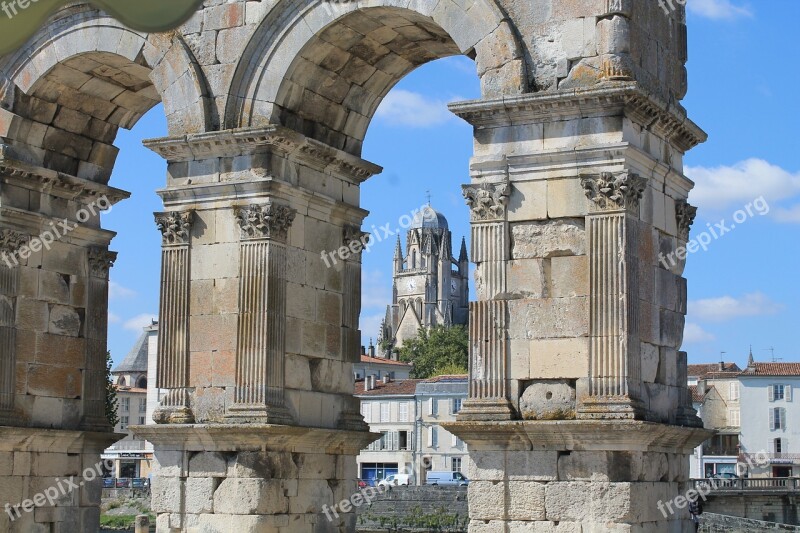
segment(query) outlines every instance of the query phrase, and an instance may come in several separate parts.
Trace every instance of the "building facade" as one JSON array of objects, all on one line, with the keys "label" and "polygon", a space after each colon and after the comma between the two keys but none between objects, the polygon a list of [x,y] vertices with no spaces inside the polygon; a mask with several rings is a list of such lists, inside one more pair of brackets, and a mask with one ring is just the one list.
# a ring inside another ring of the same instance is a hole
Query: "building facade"
[{"label": "building facade", "polygon": [[410,473],[412,484],[425,484],[427,470],[440,470],[466,472],[467,445],[444,429],[440,424],[454,421],[463,401],[467,398],[468,384],[466,376],[441,376],[423,380],[412,379],[393,381],[389,379],[377,380],[372,375],[356,383],[356,397],[361,401],[361,413],[373,432],[381,434],[381,438],[367,446],[357,458],[360,479],[372,484],[394,473]]},{"label": "building facade", "polygon": [[381,327],[378,343],[384,353],[401,346],[405,340],[415,337],[421,327],[429,328],[436,326],[467,325],[469,313],[469,264],[465,240],[462,239],[459,257],[455,259],[452,252],[452,237],[446,218],[428,205],[416,214],[407,235],[405,255],[398,235],[393,267],[393,297],[391,305],[387,306],[386,315]]}]

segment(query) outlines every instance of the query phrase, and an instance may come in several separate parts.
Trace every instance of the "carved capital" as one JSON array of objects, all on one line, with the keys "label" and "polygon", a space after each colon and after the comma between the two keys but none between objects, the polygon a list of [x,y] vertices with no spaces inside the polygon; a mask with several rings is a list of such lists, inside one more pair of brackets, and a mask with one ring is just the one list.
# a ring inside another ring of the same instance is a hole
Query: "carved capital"
[{"label": "carved capital", "polygon": [[358,242],[362,249],[370,241],[371,237],[369,233],[361,231],[360,227],[356,225],[348,225],[350,224],[344,226],[343,231],[343,242],[344,246],[349,248],[354,243]]},{"label": "carved capital", "polygon": [[285,205],[274,203],[271,200],[264,204],[255,204],[248,206],[235,207],[234,212],[236,220],[240,227],[242,239],[272,239],[285,242],[287,238],[289,229],[296,215],[297,210]]},{"label": "carved capital", "polygon": [[678,231],[678,235],[681,240],[685,241],[689,240],[690,229],[695,219],[697,212],[697,207],[691,205],[685,200],[676,200],[675,206]]},{"label": "carved capital", "polygon": [[636,174],[625,172],[614,173],[608,172],[603,172],[599,174],[581,174],[581,184],[588,199],[592,201],[597,211],[614,211],[621,210],[636,211],[646,186],[646,180]]},{"label": "carved capital", "polygon": [[471,220],[476,222],[485,221],[494,221],[501,220],[505,217],[506,207],[510,194],[510,184],[506,183],[494,184],[486,183],[479,185],[462,185],[462,192],[471,213]]},{"label": "carved capital", "polygon": [[110,269],[113,265],[116,259],[118,254],[104,248],[95,247],[89,248],[88,255],[89,272],[91,276],[108,279]]},{"label": "carved capital", "polygon": [[159,230],[162,234],[162,245],[182,245],[189,244],[191,228],[194,218],[194,211],[190,210],[181,212],[173,212],[155,213],[155,221]]},{"label": "carved capital", "polygon": [[30,236],[10,229],[2,229],[0,232],[0,253],[7,254],[15,254],[22,246],[27,244],[30,240]]}]

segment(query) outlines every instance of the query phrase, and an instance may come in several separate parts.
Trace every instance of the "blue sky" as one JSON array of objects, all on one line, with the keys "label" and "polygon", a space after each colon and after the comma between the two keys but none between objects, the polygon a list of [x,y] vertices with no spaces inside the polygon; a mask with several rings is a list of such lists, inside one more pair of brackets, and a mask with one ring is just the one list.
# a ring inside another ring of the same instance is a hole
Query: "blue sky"
[{"label": "blue sky", "polygon": [[[800,360],[793,334],[800,305],[800,282],[796,276],[800,227],[800,143],[797,131],[800,115],[795,101],[800,81],[800,70],[792,65],[800,53],[795,27],[800,14],[798,0],[745,1],[741,0],[689,0],[689,94],[684,102],[691,118],[710,134],[709,142],[693,150],[686,158],[687,174],[698,183],[689,200],[700,208],[693,235],[725,218],[727,226],[737,210],[763,196],[770,211],[765,215],[755,214],[703,250],[690,255],[685,275],[689,281],[689,311],[684,347],[691,362],[716,362],[724,350],[724,359],[745,363],[750,344],[757,359],[769,360],[773,354],[786,360]],[[363,157],[384,167],[384,173],[363,184],[362,205],[371,212],[363,228],[397,222],[402,215],[423,204],[429,190],[433,206],[448,217],[456,244],[468,231],[468,215],[459,186],[469,181],[468,165],[472,147],[472,129],[447,111],[446,102],[479,97],[479,86],[471,60],[458,57],[433,62],[408,75],[387,97],[372,123],[365,144]],[[105,227],[119,232],[111,248],[121,253],[111,275],[109,346],[117,362],[127,353],[142,327],[157,315],[160,239],[151,215],[162,207],[154,191],[164,185],[165,162],[142,146],[140,140],[167,134],[161,106],[148,113],[132,131],[121,131],[115,143],[121,150],[111,184],[134,193],[131,199],[116,206],[104,219]],[[364,258],[364,284],[362,322],[365,343],[375,333],[391,294],[391,270],[394,238],[376,244]]]}]

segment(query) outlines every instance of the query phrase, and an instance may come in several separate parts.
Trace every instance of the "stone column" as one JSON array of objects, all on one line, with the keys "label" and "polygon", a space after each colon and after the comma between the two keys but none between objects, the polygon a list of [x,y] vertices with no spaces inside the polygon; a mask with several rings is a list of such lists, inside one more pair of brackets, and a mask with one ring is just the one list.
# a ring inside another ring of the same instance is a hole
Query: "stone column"
[{"label": "stone column", "polygon": [[93,247],[88,250],[88,267],[89,276],[87,286],[88,311],[86,318],[86,357],[84,375],[84,427],[99,431],[112,429],[108,421],[105,410],[107,337],[108,325],[108,314],[107,310],[109,271],[118,255],[101,247]]},{"label": "stone column", "polygon": [[296,210],[268,199],[266,204],[235,208],[235,218],[241,230],[239,290],[239,310],[238,341],[236,355],[236,385],[234,403],[229,409],[228,420],[241,422],[292,423],[292,418],[284,404],[284,387],[286,308],[286,243],[288,231],[296,215]]},{"label": "stone column", "polygon": [[644,417],[644,408],[640,396],[641,374],[638,327],[639,309],[638,263],[632,260],[639,238],[636,222],[639,215],[639,203],[646,186],[646,180],[635,174],[624,171],[616,173],[582,174],[581,183],[590,202],[589,214],[586,218],[586,226],[589,261],[589,392],[578,406],[578,417],[586,419],[635,419]]},{"label": "stone column", "polygon": [[190,211],[157,213],[154,218],[162,236],[162,259],[159,316],[158,357],[156,386],[167,391],[153,417],[157,423],[175,423],[180,424],[191,423],[195,420],[190,408],[187,388],[189,384],[189,304],[190,274],[190,235],[194,214]]},{"label": "stone column", "polygon": [[514,417],[514,411],[509,400],[508,379],[508,365],[506,276],[509,248],[509,238],[506,207],[510,193],[510,184],[506,182],[498,183],[484,182],[462,186],[464,196],[470,209],[471,225],[471,260],[476,264],[478,301],[470,303],[469,335],[470,343],[470,379],[469,396],[460,413],[461,420],[495,420],[510,419]]},{"label": "stone column", "polygon": [[16,301],[18,292],[19,276],[19,269],[17,264],[10,259],[11,255],[18,253],[20,247],[28,242],[29,237],[21,233],[11,230],[5,229],[0,231],[0,301],[1,305],[0,310],[0,423],[4,424],[13,421],[14,413],[16,382]]}]

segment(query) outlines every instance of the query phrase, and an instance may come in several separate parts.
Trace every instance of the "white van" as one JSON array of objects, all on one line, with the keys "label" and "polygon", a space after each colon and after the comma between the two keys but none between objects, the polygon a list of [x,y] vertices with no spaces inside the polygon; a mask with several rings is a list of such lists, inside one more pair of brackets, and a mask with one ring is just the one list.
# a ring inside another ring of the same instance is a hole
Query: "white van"
[{"label": "white van", "polygon": [[426,485],[449,485],[468,486],[469,480],[459,472],[443,471],[428,471],[426,477]]},{"label": "white van", "polygon": [[399,474],[391,474],[378,482],[378,486],[409,486],[411,483],[411,476],[408,474],[397,473]]}]

